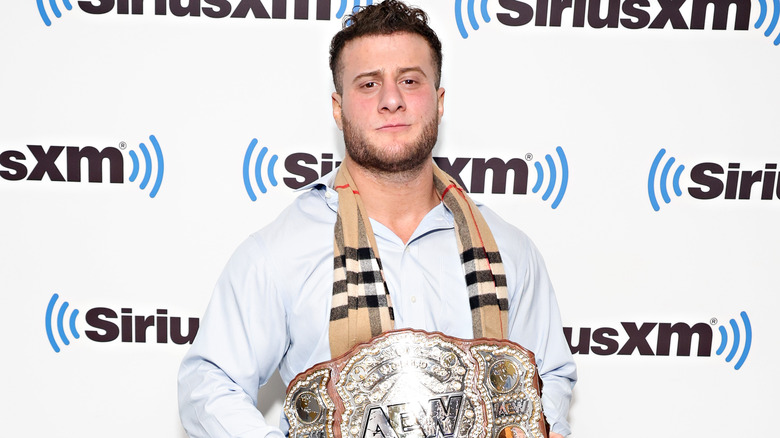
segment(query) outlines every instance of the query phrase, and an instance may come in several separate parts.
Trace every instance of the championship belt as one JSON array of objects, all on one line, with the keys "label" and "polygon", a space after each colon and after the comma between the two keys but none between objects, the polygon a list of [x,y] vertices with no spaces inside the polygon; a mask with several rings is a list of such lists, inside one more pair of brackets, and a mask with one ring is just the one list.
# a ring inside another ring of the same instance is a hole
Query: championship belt
[{"label": "championship belt", "polygon": [[464,340],[437,333],[406,329],[387,332],[353,348],[341,357],[316,365],[293,379],[288,388],[283,408],[290,425],[289,438],[548,438],[542,410],[540,384],[533,353],[510,341],[489,339]]}]

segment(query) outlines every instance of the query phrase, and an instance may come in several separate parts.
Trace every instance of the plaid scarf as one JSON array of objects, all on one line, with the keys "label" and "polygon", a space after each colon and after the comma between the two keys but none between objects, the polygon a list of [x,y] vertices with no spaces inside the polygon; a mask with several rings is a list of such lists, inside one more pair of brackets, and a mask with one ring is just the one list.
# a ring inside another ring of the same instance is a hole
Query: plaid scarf
[{"label": "plaid scarf", "polygon": [[[394,328],[393,309],[385,280],[374,234],[357,188],[345,166],[340,166],[334,183],[339,197],[337,221],[334,230],[334,277],[330,324],[330,339],[331,357],[336,358],[356,345]],[[505,273],[497,245],[482,215],[463,189],[448,175],[434,164],[434,186],[443,203],[453,214],[461,261],[469,296],[474,339],[483,337],[501,339],[507,335],[508,300]]]}]

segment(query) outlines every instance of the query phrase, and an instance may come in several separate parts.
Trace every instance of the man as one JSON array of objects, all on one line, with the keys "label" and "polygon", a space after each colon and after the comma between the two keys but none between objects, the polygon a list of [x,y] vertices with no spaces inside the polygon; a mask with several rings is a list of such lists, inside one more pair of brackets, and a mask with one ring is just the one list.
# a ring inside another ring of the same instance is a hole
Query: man
[{"label": "man", "polygon": [[346,156],[340,169],[311,185],[278,219],[240,245],[218,282],[197,337],[182,364],[179,377],[179,397],[182,422],[191,436],[283,437],[283,431],[268,425],[256,407],[256,390],[278,369],[285,384],[312,365],[337,357],[352,346],[386,330],[411,327],[462,338],[487,337],[509,338],[534,352],[543,382],[543,406],[554,437],[570,434],[566,418],[576,371],[562,331],[558,308],[541,258],[527,236],[484,207],[476,205],[431,161],[444,106],[444,89],[440,87],[441,46],[424,13],[394,0],[388,0],[361,10],[346,21],[347,26],[332,39],[331,65],[336,91],[332,95],[333,117],[344,134]]}]

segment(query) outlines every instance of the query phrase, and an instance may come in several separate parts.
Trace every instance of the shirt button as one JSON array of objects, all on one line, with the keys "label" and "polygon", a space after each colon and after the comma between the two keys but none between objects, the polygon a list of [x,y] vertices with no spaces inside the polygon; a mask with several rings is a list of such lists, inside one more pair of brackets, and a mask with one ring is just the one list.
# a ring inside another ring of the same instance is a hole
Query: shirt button
[{"label": "shirt button", "polygon": [[412,296],[411,298],[411,302],[414,303],[416,303],[417,299],[416,301],[416,296]]},{"label": "shirt button", "polygon": [[332,196],[332,194],[331,193],[326,191],[325,196],[326,199],[330,199]]}]

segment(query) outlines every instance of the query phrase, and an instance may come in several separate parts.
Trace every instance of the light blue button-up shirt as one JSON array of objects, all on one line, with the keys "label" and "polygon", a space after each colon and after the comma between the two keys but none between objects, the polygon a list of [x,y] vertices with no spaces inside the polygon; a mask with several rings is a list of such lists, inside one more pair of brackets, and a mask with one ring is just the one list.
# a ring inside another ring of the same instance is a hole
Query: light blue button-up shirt
[{"label": "light blue button-up shirt", "polygon": [[[272,223],[249,237],[234,253],[218,281],[194,342],[182,363],[179,375],[179,401],[181,421],[192,437],[283,437],[285,432],[268,424],[256,408],[258,388],[278,369],[285,386],[299,373],[318,363],[330,360],[329,323],[333,277],[333,232],[338,206],[338,194],[331,188],[333,173],[313,184]],[[406,244],[383,224],[371,220],[394,311],[396,329],[411,328],[442,332],[448,335],[468,339],[473,337],[467,288],[458,252],[452,213],[440,203],[426,215]],[[542,258],[528,237],[484,206],[478,205],[497,242],[507,275],[509,306],[509,339],[534,352],[543,385],[543,409],[553,432],[569,435],[569,426],[566,418],[576,377],[576,368],[563,333],[557,303]]]}]

